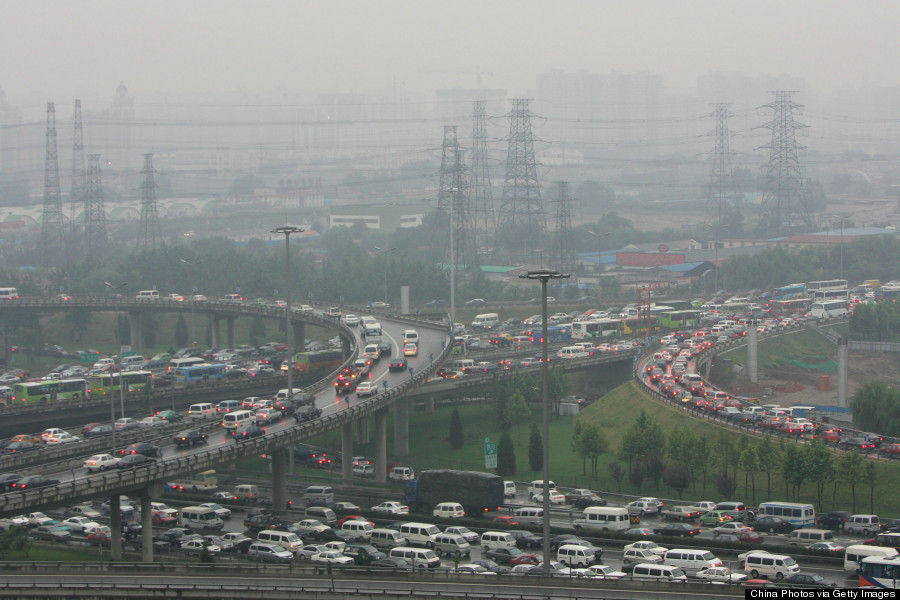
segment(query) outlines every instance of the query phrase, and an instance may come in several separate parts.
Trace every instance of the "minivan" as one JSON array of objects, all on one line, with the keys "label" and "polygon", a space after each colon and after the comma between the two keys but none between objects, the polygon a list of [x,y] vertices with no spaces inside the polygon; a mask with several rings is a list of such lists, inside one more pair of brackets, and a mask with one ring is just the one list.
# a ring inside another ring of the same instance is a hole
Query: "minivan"
[{"label": "minivan", "polygon": [[331,506],[334,502],[334,493],[331,486],[317,485],[312,486],[308,486],[305,491],[304,498],[307,507],[318,506]]},{"label": "minivan", "polygon": [[392,468],[388,478],[392,481],[408,481],[414,479],[415,475],[413,470],[411,467],[403,466],[397,466]]},{"label": "minivan", "polygon": [[399,531],[388,529],[377,528],[371,531],[369,542],[375,547],[388,549],[408,545],[407,541]]},{"label": "minivan", "polygon": [[392,558],[399,558],[405,560],[415,568],[424,569],[424,568],[435,569],[440,566],[440,559],[432,550],[419,548],[405,547],[397,547],[391,549],[389,555]]},{"label": "minivan", "polygon": [[606,507],[592,506],[584,509],[581,518],[574,521],[574,527],[577,534],[583,529],[588,530],[594,530],[603,532],[612,531],[625,531],[631,527],[628,509],[621,507]]},{"label": "minivan", "polygon": [[192,418],[202,418],[211,415],[215,413],[215,408],[213,404],[209,403],[197,403],[189,406],[188,412],[188,416]]},{"label": "minivan", "polygon": [[142,290],[137,293],[136,299],[143,300],[158,300],[160,297],[158,290]]},{"label": "minivan", "polygon": [[634,566],[632,573],[633,578],[672,580],[686,580],[687,578],[682,569],[678,567],[662,564],[640,563]]},{"label": "minivan", "polygon": [[[530,483],[528,490],[528,495],[530,496],[539,495],[543,493],[543,480],[535,480]],[[552,481],[548,481],[549,487],[552,490],[556,490],[556,484]]]},{"label": "minivan", "polygon": [[701,549],[680,549],[676,548],[667,550],[662,558],[665,564],[681,568],[687,575],[695,575],[700,569],[722,566],[723,562],[709,551]]},{"label": "minivan", "polygon": [[844,531],[848,533],[862,533],[866,535],[880,531],[881,527],[878,515],[864,514],[855,514],[848,519],[844,526]]},{"label": "minivan", "polygon": [[488,330],[492,329],[500,324],[499,316],[498,313],[484,313],[482,314],[477,314],[471,324],[472,330]]},{"label": "minivan", "polygon": [[772,554],[762,551],[755,552],[750,552],[742,559],[742,569],[748,573],[752,579],[757,579],[761,576],[772,577],[781,581],[786,576],[799,572],[799,566],[791,556]]},{"label": "minivan", "polygon": [[516,540],[510,533],[497,531],[487,531],[481,534],[481,545],[484,552],[497,548],[512,548],[516,547]]},{"label": "minivan", "polygon": [[371,537],[371,533],[374,529],[374,527],[369,521],[350,519],[352,520],[345,521],[341,526],[341,530],[347,533],[347,541],[364,541],[369,542]]},{"label": "minivan", "polygon": [[833,533],[829,530],[817,529],[800,529],[791,532],[788,537],[788,543],[793,546],[808,545],[819,542],[825,542],[834,541]]},{"label": "minivan", "polygon": [[235,486],[233,493],[234,497],[240,500],[252,500],[260,496],[260,492],[259,487],[254,484],[240,484]]},{"label": "minivan", "polygon": [[227,303],[236,303],[238,304],[243,303],[244,299],[240,294],[227,294],[221,297],[220,302]]},{"label": "minivan", "polygon": [[275,544],[295,554],[304,545],[302,540],[294,533],[277,530],[262,530],[257,535],[257,540],[263,542]]},{"label": "minivan", "polygon": [[465,512],[463,507],[461,504],[454,502],[442,502],[435,506],[432,512],[433,516],[437,517],[452,518],[461,518],[465,516]]},{"label": "minivan", "polygon": [[543,525],[543,508],[537,507],[522,507],[514,510],[514,517],[523,525]]},{"label": "minivan", "polygon": [[241,401],[237,400],[224,400],[219,402],[216,406],[216,411],[221,414],[225,414],[240,410],[242,405]]},{"label": "minivan", "polygon": [[144,356],[139,355],[122,356],[120,360],[120,365],[123,369],[126,367],[136,365],[142,365],[145,361]]},{"label": "minivan", "polygon": [[337,514],[330,508],[322,506],[306,507],[305,514],[306,517],[316,519],[327,525],[331,525],[337,522]]},{"label": "minivan", "polygon": [[517,491],[516,483],[514,481],[510,481],[506,480],[504,483],[504,497],[510,497],[515,498]]},{"label": "minivan", "polygon": [[434,544],[435,537],[441,533],[435,525],[424,523],[409,522],[400,524],[400,532],[407,540],[410,545],[415,546],[419,546],[431,548]]},{"label": "minivan", "polygon": [[182,526],[192,529],[205,529],[219,531],[224,527],[224,523],[212,508],[201,506],[187,506],[182,509],[181,514],[181,520]]},{"label": "minivan", "polygon": [[851,545],[846,547],[844,559],[844,571],[856,571],[859,567],[864,557],[875,556],[885,558],[897,557],[898,553],[895,548],[865,545]]},{"label": "minivan", "polygon": [[233,435],[235,430],[241,426],[253,424],[255,421],[255,416],[250,410],[237,410],[236,411],[223,414],[222,427],[227,430]]},{"label": "minivan", "polygon": [[403,334],[404,340],[404,344],[413,343],[418,344],[419,340],[418,334],[416,330],[405,330]]},{"label": "minivan", "polygon": [[435,537],[434,549],[438,556],[445,555],[461,557],[469,557],[471,553],[471,546],[462,535],[456,534],[441,533]]},{"label": "minivan", "polygon": [[585,568],[595,563],[596,556],[594,551],[587,547],[574,544],[562,544],[557,551],[557,560],[564,565],[570,568]]},{"label": "minivan", "polygon": [[556,356],[559,358],[571,359],[588,357],[590,354],[583,346],[567,346],[560,349]]},{"label": "minivan", "polygon": [[475,367],[475,361],[471,359],[456,359],[451,364],[451,370],[465,372],[466,368]]}]

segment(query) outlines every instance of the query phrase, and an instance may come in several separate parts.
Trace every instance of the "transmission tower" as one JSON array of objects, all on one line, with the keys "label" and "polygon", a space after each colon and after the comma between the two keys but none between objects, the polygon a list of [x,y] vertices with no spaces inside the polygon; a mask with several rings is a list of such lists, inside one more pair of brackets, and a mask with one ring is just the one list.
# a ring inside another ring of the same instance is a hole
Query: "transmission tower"
[{"label": "transmission tower", "polygon": [[474,220],[476,225],[476,234],[475,245],[477,251],[481,246],[488,247],[496,232],[496,218],[494,210],[490,169],[488,154],[486,126],[487,119],[486,110],[486,100],[475,100],[473,104],[473,140],[472,163],[472,187]]},{"label": "transmission tower", "polygon": [[769,145],[760,147],[770,151],[765,177],[759,225],[761,232],[767,235],[778,235],[801,226],[812,227],[811,216],[807,203],[807,188],[802,167],[800,163],[799,152],[807,148],[796,142],[796,132],[809,127],[793,120],[793,110],[803,106],[791,100],[792,91],[778,91],[772,92],[777,99],[761,108],[770,108],[774,111],[773,120],[760,126],[771,130],[771,141]]},{"label": "transmission tower", "polygon": [[557,205],[556,216],[556,234],[558,238],[559,270],[562,274],[572,272],[574,265],[574,250],[572,242],[573,237],[571,215],[571,206],[574,200],[569,196],[569,182],[559,181],[558,186],[558,196],[555,201]]},{"label": "transmission tower", "polygon": [[141,236],[140,243],[142,250],[154,252],[162,243],[158,211],[157,195],[156,191],[158,186],[155,181],[152,154],[144,154],[144,166],[142,172],[144,178],[141,184],[142,197],[141,204],[140,224]]},{"label": "transmission tower", "polygon": [[706,117],[715,117],[716,123],[715,130],[709,134],[714,136],[715,142],[711,164],[708,199],[706,214],[706,224],[715,240],[721,240],[727,237],[732,237],[740,233],[742,220],[740,198],[736,192],[733,178],[732,153],[730,147],[730,138],[732,134],[728,127],[728,120],[732,115],[728,109],[728,103],[716,103],[714,112]]},{"label": "transmission tower", "polygon": [[77,234],[77,226],[76,213],[79,206],[83,205],[86,188],[86,177],[84,159],[83,127],[82,122],[82,109],[80,99],[76,99],[74,113],[73,155],[72,166],[72,184],[70,195],[70,207],[69,222],[73,233]]},{"label": "transmission tower", "polygon": [[545,216],[542,197],[542,192],[538,179],[534,152],[531,122],[532,114],[529,109],[530,99],[514,99],[512,110],[508,115],[510,122],[506,175],[498,220],[498,233],[505,236],[508,244],[523,242],[526,255],[530,253],[541,245],[545,224]]},{"label": "transmission tower", "polygon": [[442,157],[438,198],[438,211],[448,216],[443,218],[452,225],[453,253],[449,256],[450,262],[458,268],[463,266],[470,268],[475,265],[474,228],[472,222],[466,173],[463,152],[458,143],[456,126],[445,126],[442,148]]},{"label": "transmission tower", "polygon": [[55,105],[52,101],[47,103],[46,142],[44,192],[41,244],[48,263],[52,262],[59,257],[59,251],[62,247],[64,230],[64,222],[61,202],[57,145],[57,134],[55,120]]},{"label": "transmission tower", "polygon": [[88,162],[87,183],[84,198],[84,235],[86,242],[88,260],[97,262],[102,259],[107,243],[107,227],[102,185],[99,154],[88,154]]}]

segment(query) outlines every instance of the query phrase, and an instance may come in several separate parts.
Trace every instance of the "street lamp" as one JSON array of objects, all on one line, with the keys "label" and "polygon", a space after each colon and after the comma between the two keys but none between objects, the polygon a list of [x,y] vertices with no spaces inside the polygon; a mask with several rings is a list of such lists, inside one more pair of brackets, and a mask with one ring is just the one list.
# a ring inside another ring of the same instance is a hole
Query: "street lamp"
[{"label": "street lamp", "polygon": [[392,247],[387,249],[383,249],[377,246],[373,248],[384,256],[384,302],[387,303],[387,287],[388,265],[388,253],[396,250],[396,247]]},{"label": "street lamp", "polygon": [[[122,369],[121,360],[122,362],[121,342],[118,321],[118,313],[116,313],[117,317],[115,330],[116,334],[115,339],[119,349],[118,353],[119,357],[119,368],[120,398],[122,417],[124,418],[125,414],[124,407],[124,395]],[[110,397],[111,431],[111,440],[112,452],[115,453],[115,416],[114,397],[111,392]],[[105,281],[103,282],[107,289],[108,296],[112,290],[118,290],[127,286],[127,281],[117,285]],[[110,372],[110,386],[114,380],[115,373]]]},{"label": "street lamp", "polygon": [[547,284],[550,279],[560,279],[569,278],[571,274],[562,274],[557,271],[540,269],[519,274],[521,279],[540,280],[542,288],[542,390],[543,466],[543,538],[544,542],[543,551],[543,571],[545,575],[549,575],[552,556],[550,548],[550,533],[549,458],[549,411],[548,388],[548,321]]},{"label": "street lamp", "polygon": [[[191,347],[196,347],[197,345],[195,334],[194,306],[196,302],[195,296],[198,288],[195,281],[192,288],[195,293],[191,295]],[[192,263],[182,258],[183,259],[179,259],[180,262],[195,270],[195,274],[196,276],[197,267]]]},{"label": "street lamp", "polygon": [[292,398],[293,392],[293,340],[291,318],[291,280],[290,257],[290,238],[291,234],[304,232],[304,230],[300,228],[292,226],[281,226],[271,230],[271,233],[284,234],[286,245],[285,268],[286,272],[285,279],[286,296],[285,307],[286,320],[288,365],[288,393]]}]

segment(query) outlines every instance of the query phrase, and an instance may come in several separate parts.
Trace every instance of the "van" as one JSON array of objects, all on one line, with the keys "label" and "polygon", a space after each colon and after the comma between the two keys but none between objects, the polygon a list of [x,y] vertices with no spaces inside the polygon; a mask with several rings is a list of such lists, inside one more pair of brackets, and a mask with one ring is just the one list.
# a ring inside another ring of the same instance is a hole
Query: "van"
[{"label": "van", "polygon": [[404,340],[404,344],[411,343],[418,344],[419,340],[418,334],[416,330],[405,330],[403,333]]},{"label": "van", "polygon": [[235,410],[234,412],[230,412],[223,415],[222,426],[233,435],[236,429],[242,426],[253,424],[255,421],[255,416],[250,410]]},{"label": "van", "polygon": [[557,561],[570,568],[585,568],[595,563],[596,556],[593,550],[584,546],[573,544],[562,544],[557,551]]},{"label": "van", "polygon": [[583,358],[591,355],[583,346],[567,346],[562,348],[557,352],[557,357],[567,359]]},{"label": "van", "polygon": [[475,364],[475,361],[471,359],[457,359],[452,362],[450,370],[454,371],[458,371],[465,372],[465,368],[474,368]]},{"label": "van", "polygon": [[158,300],[160,297],[158,290],[141,290],[136,295],[136,299],[141,300]]},{"label": "van", "polygon": [[399,530],[401,535],[406,538],[409,545],[431,548],[434,546],[435,537],[442,532],[433,524],[409,522],[411,523],[402,523]]},{"label": "van", "polygon": [[752,579],[757,579],[761,576],[769,577],[773,577],[778,580],[782,580],[786,576],[799,572],[799,566],[792,557],[784,555],[773,554],[763,551],[748,552],[742,559],[742,569],[748,573]]},{"label": "van", "polygon": [[662,564],[640,563],[634,566],[632,573],[632,577],[636,579],[654,579],[674,581],[677,580],[686,580],[687,578],[683,570],[679,567]]},{"label": "van", "polygon": [[330,506],[334,504],[334,493],[331,486],[316,485],[312,486],[308,486],[305,491],[304,498],[307,507],[318,506]]},{"label": "van", "polygon": [[189,406],[188,412],[188,416],[192,418],[202,418],[215,414],[215,408],[213,404],[209,403],[197,403]]},{"label": "van", "polygon": [[236,499],[242,501],[253,500],[260,496],[260,491],[258,486],[254,484],[239,484],[233,489],[233,494]]},{"label": "van", "polygon": [[407,541],[399,531],[388,529],[378,528],[371,530],[369,543],[378,548],[384,548],[388,549],[408,545]]},{"label": "van", "polygon": [[370,522],[362,520],[352,520],[345,521],[341,526],[341,530],[346,533],[345,540],[358,542],[362,541],[369,542],[374,527]]},{"label": "van", "polygon": [[389,474],[389,480],[394,481],[410,481],[416,477],[412,468],[407,466],[397,466],[392,468]]},{"label": "van", "polygon": [[516,547],[516,541],[514,536],[510,533],[497,531],[487,531],[482,533],[480,543],[484,552],[497,548],[512,548]]},{"label": "van", "polygon": [[817,529],[800,529],[791,532],[788,537],[788,543],[792,546],[808,545],[819,542],[827,542],[834,541],[833,533],[829,530]]},{"label": "van", "polygon": [[471,328],[474,330],[490,330],[500,325],[500,322],[498,313],[484,313],[482,314],[477,314],[471,324]]},{"label": "van", "polygon": [[442,502],[435,506],[432,512],[433,516],[437,517],[452,518],[461,518],[465,516],[465,512],[463,507],[461,504],[454,502]]},{"label": "van", "polygon": [[216,406],[216,412],[224,415],[241,409],[242,402],[238,400],[224,400],[219,402]]},{"label": "van", "polygon": [[135,365],[142,365],[145,361],[144,357],[140,355],[121,356],[120,362],[120,366],[123,368]]},{"label": "van", "polygon": [[845,548],[844,567],[844,571],[856,571],[861,565],[863,558],[871,556],[876,556],[882,558],[890,558],[898,555],[898,551],[894,548],[880,546],[860,545],[850,545]]},{"label": "van", "polygon": [[855,514],[848,519],[844,526],[844,531],[848,533],[862,533],[866,535],[880,531],[881,527],[878,515],[876,515]]},{"label": "van", "polygon": [[226,294],[220,298],[220,302],[227,303],[231,303],[240,304],[244,301],[243,297],[239,294]]},{"label": "van", "polygon": [[537,507],[522,507],[515,510],[514,513],[515,518],[523,525],[543,525],[543,508]]},{"label": "van", "polygon": [[456,534],[441,533],[435,537],[434,549],[438,556],[446,555],[460,557],[469,557],[471,553],[471,546],[462,535]]},{"label": "van", "polygon": [[508,498],[514,498],[517,493],[517,487],[515,482],[506,480],[502,483],[504,483],[504,496]]},{"label": "van", "polygon": [[257,535],[257,540],[263,542],[277,545],[295,554],[304,544],[300,537],[294,533],[278,530],[262,530]]},{"label": "van", "polygon": [[532,342],[531,336],[520,335],[513,337],[512,342],[513,346],[518,348],[523,347],[530,346]]},{"label": "van", "polygon": [[332,525],[337,522],[337,514],[330,508],[322,506],[306,507],[305,514],[306,518],[316,519],[325,524]]},{"label": "van", "polygon": [[399,558],[405,560],[417,569],[437,569],[440,565],[440,559],[432,550],[419,548],[405,547],[397,547],[391,549],[389,555],[392,558]]},{"label": "van", "polygon": [[224,522],[216,513],[212,508],[201,506],[187,506],[182,509],[181,514],[181,525],[190,529],[205,529],[219,531],[224,527]]},{"label": "van", "polygon": [[573,524],[577,534],[580,534],[582,530],[606,532],[613,531],[625,531],[631,527],[628,509],[621,507],[606,507],[592,506],[584,509],[580,518],[575,520]]},{"label": "van", "polygon": [[681,568],[688,575],[694,575],[702,569],[721,566],[723,565],[722,561],[715,556],[710,551],[702,549],[683,549],[676,548],[667,550],[663,556],[663,561],[665,564]]},{"label": "van", "polygon": [[[535,480],[529,483],[528,494],[531,498],[535,495],[541,495],[543,492],[543,480]],[[556,490],[556,484],[552,481],[548,481],[549,486],[550,490]]]},{"label": "van", "polygon": [[375,561],[386,557],[386,555],[369,544],[348,544],[344,549],[343,554],[354,559],[354,564],[363,566],[369,565]]},{"label": "van", "polygon": [[743,502],[733,501],[728,501],[726,502],[719,502],[716,506],[716,510],[726,511],[730,513],[735,520],[745,521],[748,516],[748,510],[746,506]]}]

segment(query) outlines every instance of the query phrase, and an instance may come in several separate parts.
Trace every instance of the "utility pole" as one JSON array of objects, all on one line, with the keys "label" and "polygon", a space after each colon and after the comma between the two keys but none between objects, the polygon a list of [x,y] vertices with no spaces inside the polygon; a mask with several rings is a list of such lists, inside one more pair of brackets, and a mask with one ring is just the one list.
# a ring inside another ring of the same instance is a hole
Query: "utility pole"
[{"label": "utility pole", "polygon": [[102,185],[102,175],[100,167],[100,154],[88,154],[88,179],[86,192],[84,198],[84,234],[87,246],[87,260],[95,263],[100,261],[106,248],[108,237]]},{"label": "utility pole", "polygon": [[140,225],[141,233],[140,244],[143,251],[155,252],[162,243],[162,239],[158,213],[158,204],[156,191],[158,187],[154,175],[155,171],[152,163],[153,154],[144,154],[144,164],[142,172],[144,178],[141,185],[142,198],[141,202]]},{"label": "utility pole", "polygon": [[46,137],[44,191],[41,239],[45,262],[51,265],[55,264],[61,254],[64,230],[64,224],[60,191],[56,125],[55,120],[55,103],[48,102],[46,112]]},{"label": "utility pole", "polygon": [[74,112],[73,145],[72,174],[72,185],[70,195],[70,207],[69,224],[71,228],[72,242],[78,238],[78,231],[76,210],[83,204],[86,187],[85,157],[84,150],[81,100],[76,98]]},{"label": "utility pole", "polygon": [[508,115],[510,122],[506,168],[506,175],[498,219],[498,233],[510,239],[522,240],[525,258],[535,248],[542,247],[545,227],[545,215],[541,188],[538,178],[534,151],[531,121],[530,99],[514,99],[512,109]]},{"label": "utility pole", "polygon": [[554,201],[557,205],[556,216],[556,234],[558,238],[559,266],[559,272],[571,272],[574,260],[573,234],[571,216],[571,206],[574,200],[569,193],[569,183],[561,180],[558,184],[558,198]]},{"label": "utility pole", "polygon": [[711,164],[706,215],[706,223],[711,232],[714,241],[739,234],[738,228],[742,220],[739,198],[734,188],[733,171],[731,158],[730,139],[732,133],[728,128],[728,119],[732,116],[726,103],[717,103],[713,113],[705,116],[715,118],[716,123],[715,130],[709,134],[714,136],[714,149],[711,155]]},{"label": "utility pole", "polygon": [[496,216],[494,210],[491,177],[487,141],[487,129],[486,100],[475,100],[473,104],[472,179],[472,206],[476,231],[475,242],[476,253],[483,247],[486,251],[490,246],[496,232]]}]

